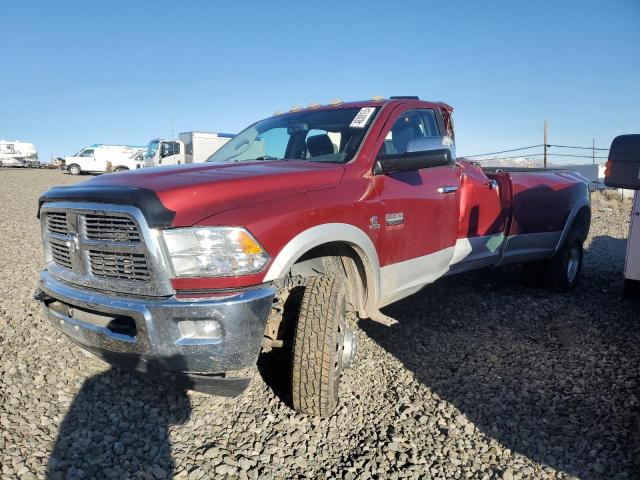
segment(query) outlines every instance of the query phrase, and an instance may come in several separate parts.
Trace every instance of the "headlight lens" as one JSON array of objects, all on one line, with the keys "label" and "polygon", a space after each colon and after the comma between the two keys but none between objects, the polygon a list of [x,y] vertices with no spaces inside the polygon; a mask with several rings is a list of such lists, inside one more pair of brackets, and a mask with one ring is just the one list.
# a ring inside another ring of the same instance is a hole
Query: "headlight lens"
[{"label": "headlight lens", "polygon": [[258,272],[268,263],[269,257],[261,246],[248,231],[242,228],[234,227],[197,227],[193,228],[181,228],[161,231],[172,263],[174,272],[177,277],[210,277],[239,276]]}]

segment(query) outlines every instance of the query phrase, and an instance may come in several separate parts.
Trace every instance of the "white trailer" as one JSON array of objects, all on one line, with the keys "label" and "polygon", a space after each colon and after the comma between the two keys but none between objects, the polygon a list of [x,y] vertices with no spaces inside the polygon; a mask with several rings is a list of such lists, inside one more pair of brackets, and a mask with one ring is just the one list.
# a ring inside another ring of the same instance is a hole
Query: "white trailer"
[{"label": "white trailer", "polygon": [[631,213],[630,224],[624,270],[624,292],[626,296],[635,297],[640,297],[640,196],[638,192],[640,188],[640,134],[630,134],[616,137],[611,144],[605,170],[605,184],[609,187],[631,190],[635,190],[633,206]]},{"label": "white trailer", "polygon": [[625,284],[625,292],[630,296],[638,294],[640,289],[640,200],[640,196],[636,190],[632,209],[624,270]]},{"label": "white trailer", "polygon": [[85,172],[90,173],[101,173],[118,172],[140,168],[142,164],[142,153],[146,147],[139,147],[123,145],[110,145],[96,144],[84,148],[72,156],[63,158],[64,162],[69,173],[73,175],[78,175]]},{"label": "white trailer", "polygon": [[0,140],[0,166],[9,167],[27,167],[39,164],[37,152],[35,147],[32,143],[17,141],[12,141]]},{"label": "white trailer", "polygon": [[179,134],[178,140],[156,138],[149,142],[145,156],[144,163],[145,167],[164,165],[172,165],[188,163],[199,163],[204,162],[223,145],[235,135],[223,133],[193,132],[185,132]]},{"label": "white trailer", "polygon": [[603,177],[600,177],[600,164],[575,164],[563,165],[565,164],[556,166],[559,168],[579,173],[587,179],[591,183],[597,182]]}]

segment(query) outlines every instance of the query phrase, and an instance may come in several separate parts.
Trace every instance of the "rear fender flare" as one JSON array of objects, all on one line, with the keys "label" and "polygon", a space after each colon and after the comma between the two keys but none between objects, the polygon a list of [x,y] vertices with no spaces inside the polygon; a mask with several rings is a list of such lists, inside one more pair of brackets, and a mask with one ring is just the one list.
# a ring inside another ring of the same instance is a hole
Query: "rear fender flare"
[{"label": "rear fender flare", "polygon": [[553,255],[560,249],[568,235],[580,210],[585,207],[591,210],[589,195],[585,195],[578,198],[572,208],[568,216],[564,226],[559,240],[551,256]]}]

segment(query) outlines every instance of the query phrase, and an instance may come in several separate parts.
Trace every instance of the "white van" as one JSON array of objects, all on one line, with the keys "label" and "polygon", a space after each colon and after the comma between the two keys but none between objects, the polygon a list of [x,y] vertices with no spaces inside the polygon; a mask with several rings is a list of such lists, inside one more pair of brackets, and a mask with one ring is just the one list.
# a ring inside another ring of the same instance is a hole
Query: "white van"
[{"label": "white van", "polygon": [[142,153],[145,147],[136,147],[120,145],[106,145],[96,144],[82,149],[73,156],[63,158],[68,172],[72,175],[78,175],[84,172],[93,173],[100,173],[117,172],[136,169],[142,167]]}]

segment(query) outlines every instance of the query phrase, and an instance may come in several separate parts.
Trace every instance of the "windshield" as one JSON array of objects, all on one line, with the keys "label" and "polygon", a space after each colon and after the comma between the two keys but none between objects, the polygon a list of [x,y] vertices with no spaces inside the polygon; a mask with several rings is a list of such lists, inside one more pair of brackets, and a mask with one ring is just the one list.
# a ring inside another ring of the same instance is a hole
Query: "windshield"
[{"label": "windshield", "polygon": [[378,107],[365,107],[361,108],[340,108],[325,110],[306,110],[294,113],[272,117],[258,122],[244,130],[209,157],[208,162],[237,162],[254,160],[291,159],[320,162],[345,163],[352,159],[377,111]]},{"label": "windshield", "polygon": [[145,154],[145,158],[151,158],[155,157],[158,148],[159,142],[158,140],[154,140],[149,143]]}]

